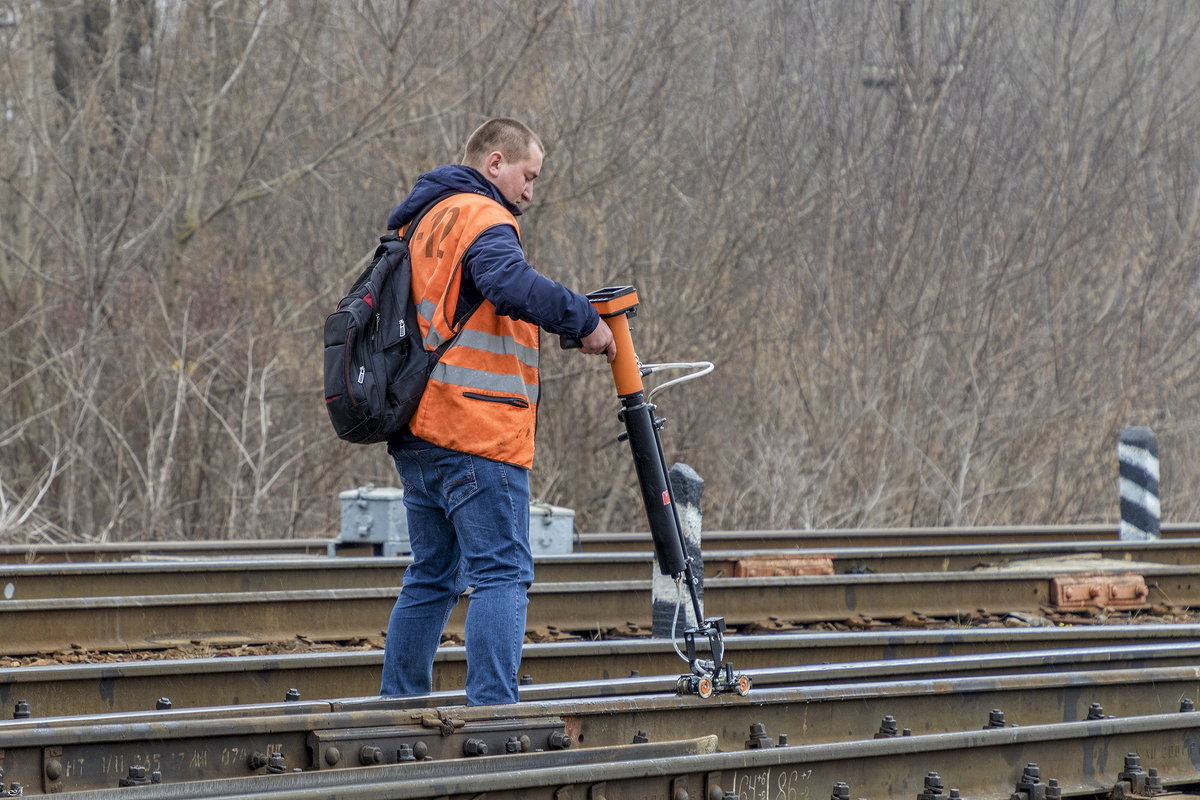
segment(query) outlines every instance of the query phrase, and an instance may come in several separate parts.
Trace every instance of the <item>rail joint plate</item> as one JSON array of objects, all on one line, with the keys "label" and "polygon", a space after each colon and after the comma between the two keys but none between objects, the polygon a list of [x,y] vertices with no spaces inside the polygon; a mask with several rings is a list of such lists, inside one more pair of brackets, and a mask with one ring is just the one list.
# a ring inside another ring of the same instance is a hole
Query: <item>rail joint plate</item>
[{"label": "rail joint plate", "polygon": [[1135,608],[1145,606],[1149,591],[1143,576],[1136,573],[1108,574],[1096,573],[1083,575],[1075,574],[1052,577],[1050,583],[1050,600],[1059,610],[1079,609],[1096,606],[1108,608]]}]

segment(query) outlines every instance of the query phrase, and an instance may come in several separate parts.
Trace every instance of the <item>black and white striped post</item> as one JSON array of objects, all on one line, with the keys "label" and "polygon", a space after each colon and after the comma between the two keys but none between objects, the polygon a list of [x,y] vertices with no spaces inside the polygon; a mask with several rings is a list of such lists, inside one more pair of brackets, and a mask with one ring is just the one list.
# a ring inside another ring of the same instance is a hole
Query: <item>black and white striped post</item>
[{"label": "black and white striped post", "polygon": [[1134,426],[1126,428],[1121,432],[1118,447],[1120,507],[1121,516],[1119,534],[1120,540],[1145,540],[1158,539],[1160,535],[1159,466],[1157,439],[1148,427]]},{"label": "black and white striped post", "polygon": [[[700,545],[702,517],[700,503],[704,482],[695,470],[683,463],[675,463],[668,474],[684,541],[684,552],[691,559],[693,574],[702,576],[696,588],[699,598],[703,598],[703,562]],[[657,638],[673,638],[682,636],[684,629],[698,625],[686,585],[682,586],[682,596],[671,576],[660,575],[657,563],[652,563],[652,635]],[[676,607],[682,603],[676,618]],[[672,628],[672,620],[676,621],[674,632]]]}]

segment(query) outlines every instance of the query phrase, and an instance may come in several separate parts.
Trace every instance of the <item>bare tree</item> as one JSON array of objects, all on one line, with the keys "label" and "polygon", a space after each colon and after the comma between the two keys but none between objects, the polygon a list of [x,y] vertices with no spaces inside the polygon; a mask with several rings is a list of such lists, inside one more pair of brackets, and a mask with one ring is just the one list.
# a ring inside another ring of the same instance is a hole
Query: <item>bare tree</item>
[{"label": "bare tree", "polygon": [[[457,157],[463,138],[488,115],[526,118],[548,142],[547,168],[521,232],[533,263],[577,290],[632,282],[644,301],[634,334],[644,360],[713,360],[714,375],[661,396],[668,457],[689,462],[706,478],[706,525],[737,528],[1103,520],[1116,515],[1112,447],[1123,425],[1151,424],[1162,441],[1167,513],[1192,515],[1197,433],[1198,102],[1194,80],[1200,12],[1190,2],[1006,4],[936,0],[751,0],[733,7],[706,0],[582,0],[422,3],[415,0],[208,0],[185,3],[58,1],[0,7],[0,537],[51,538],[306,536],[332,531],[339,489],[397,480],[381,448],[355,448],[332,437],[320,402],[320,327],[396,203],[419,173]],[[534,494],[575,508],[590,530],[644,526],[607,369],[546,342]]]}]

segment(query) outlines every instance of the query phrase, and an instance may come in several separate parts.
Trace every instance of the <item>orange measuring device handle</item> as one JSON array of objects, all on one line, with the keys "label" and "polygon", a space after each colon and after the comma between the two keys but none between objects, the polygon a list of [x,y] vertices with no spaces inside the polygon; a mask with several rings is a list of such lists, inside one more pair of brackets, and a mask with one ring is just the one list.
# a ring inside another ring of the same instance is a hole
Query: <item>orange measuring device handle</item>
[{"label": "orange measuring device handle", "polygon": [[[617,355],[611,366],[618,397],[633,395],[644,390],[640,367],[633,345],[629,319],[636,315],[639,300],[633,286],[615,286],[600,289],[586,294],[587,298],[606,322],[612,332],[617,350]],[[562,348],[580,347],[579,340],[562,337]]]}]

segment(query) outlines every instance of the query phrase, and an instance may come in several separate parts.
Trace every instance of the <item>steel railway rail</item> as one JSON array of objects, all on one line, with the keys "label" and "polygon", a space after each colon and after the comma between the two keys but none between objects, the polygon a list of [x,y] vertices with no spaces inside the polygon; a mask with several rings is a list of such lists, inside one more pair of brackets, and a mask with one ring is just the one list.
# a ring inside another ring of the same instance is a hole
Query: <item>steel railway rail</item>
[{"label": "steel railway rail", "polygon": [[[298,635],[314,641],[341,641],[378,636],[395,600],[395,588],[365,588],[9,600],[0,605],[0,656],[57,651],[67,644],[106,650],[161,648],[197,642],[252,643],[289,640]],[[730,626],[803,624],[842,620],[866,613],[877,619],[896,619],[913,613],[939,618],[961,619],[976,616],[981,609],[993,612],[1036,611],[1051,604],[1054,585],[1067,566],[1044,567],[980,572],[941,572],[708,579],[704,588],[707,605],[723,610]],[[528,629],[575,631],[597,638],[611,631],[649,629],[651,620],[651,581],[538,582],[531,587],[527,623]],[[1137,567],[1145,595],[1136,606],[1200,607],[1200,577],[1194,567],[1142,564]],[[459,604],[446,629],[453,634],[463,632],[466,603]]]},{"label": "steel railway rail", "polygon": [[[318,538],[293,539],[209,540],[174,541],[143,541],[108,543],[79,542],[44,544],[0,544],[0,564],[67,563],[84,563],[133,560],[145,558],[240,557],[305,555],[316,556],[328,555],[335,543],[334,539]],[[373,549],[368,545],[336,547],[337,551],[346,555],[371,555]]]},{"label": "steel railway rail", "polygon": [[[199,783],[181,787],[151,786],[136,795],[144,799],[233,797],[261,800],[307,800],[316,797],[392,800],[408,798],[474,798],[478,800],[658,800],[743,800],[807,798],[917,798],[923,800],[951,797],[997,800],[1082,796],[1126,798],[1158,796],[1165,790],[1200,782],[1195,754],[1200,733],[1193,715],[1165,715],[1051,724],[977,732],[957,732],[833,744],[759,748],[736,752],[667,755],[647,750],[641,759],[634,747],[606,763],[571,763],[576,754],[525,754],[481,763],[491,770],[466,768],[455,774],[444,774],[436,765],[416,763],[301,775],[280,775]],[[63,795],[74,800],[102,800],[133,795],[111,791]],[[670,747],[703,749],[703,742],[675,742]],[[1196,798],[1196,793],[1171,792],[1173,798]]]},{"label": "steel railway rail", "polygon": [[[715,550],[767,549],[797,549],[820,550],[849,547],[920,547],[934,544],[951,545],[1014,543],[1055,543],[1117,540],[1118,528],[1115,523],[1037,526],[988,526],[965,528],[930,527],[920,528],[735,531],[704,531],[705,548]],[[211,556],[232,557],[254,556],[327,555],[332,547],[341,555],[371,555],[371,546],[362,544],[336,544],[332,538],[175,541],[147,541],[112,543],[0,544],[0,563],[36,563],[117,561],[146,558]],[[647,551],[653,547],[649,532],[581,533],[576,539],[584,552]],[[1163,539],[1200,537],[1200,522],[1161,524]]]},{"label": "steel railway rail", "polygon": [[[283,700],[293,688],[301,698],[368,696],[377,692],[382,661],[380,650],[64,665],[0,669],[0,707],[8,717],[18,706],[37,718],[153,709],[165,698],[174,708],[265,703]],[[1200,641],[1200,625],[1139,625],[1088,627],[782,634],[729,637],[726,651],[741,666],[754,669],[1008,653],[1021,653],[1026,660],[1039,658],[1034,651],[1090,648],[1102,652],[1128,652],[1130,647],[1148,651]],[[585,680],[605,681],[629,676],[669,674],[681,664],[669,640],[651,639],[528,644],[524,653],[520,672],[536,685]],[[449,646],[439,649],[434,672],[434,689],[442,690],[465,685],[465,648]],[[1002,662],[988,658],[976,662],[1000,670]],[[530,697],[535,690],[527,686],[524,690]]]},{"label": "steel railway rail", "polygon": [[[109,597],[131,595],[397,587],[410,558],[294,557],[270,558],[200,558],[127,562],[0,564],[0,601],[51,598]],[[969,571],[987,567],[1014,566],[1034,560],[1059,560],[1050,567],[1064,571],[1095,568],[1097,561],[1108,561],[1107,568],[1134,567],[1141,564],[1200,566],[1200,537],[1152,542],[1076,542],[1036,544],[942,545],[914,547],[828,549],[819,554],[804,552],[794,561],[777,550],[708,551],[703,565],[708,578],[729,577],[773,563],[781,572],[813,566],[815,557],[836,574],[938,572]],[[605,553],[542,556],[536,559],[536,575],[539,582],[646,580],[655,572],[652,553]]]},{"label": "steel railway rail", "polygon": [[[861,546],[884,547],[919,547],[934,544],[960,544],[1024,543],[1117,540],[1118,525],[1106,524],[1027,526],[984,526],[964,528],[941,527],[857,529],[730,531],[703,531],[705,549],[799,549],[822,550],[832,547]],[[644,550],[652,547],[651,534],[644,532],[583,533],[577,538],[583,552]],[[1162,523],[1160,535],[1164,538],[1194,538],[1200,535],[1200,522]]]},{"label": "steel railway rail", "polygon": [[[526,687],[519,705],[460,707],[456,693],[392,700],[372,698],[0,722],[0,763],[9,782],[20,782],[26,795],[116,787],[121,781],[146,782],[154,771],[164,784],[295,770],[319,771],[432,759],[442,763],[436,782],[455,783],[475,767],[463,769],[461,760],[497,754],[627,745],[637,738],[656,742],[716,735],[720,750],[767,749],[785,742],[808,747],[823,743],[860,743],[878,736],[919,739],[947,733],[1019,729],[1089,719],[1082,728],[1095,733],[1110,717],[1153,716],[1185,721],[1165,723],[1200,740],[1200,717],[1185,712],[1200,687],[1195,646],[1107,653],[1097,649],[1036,654],[1006,654],[752,671],[757,688],[750,697],[727,695],[707,701],[660,691],[672,676]],[[991,674],[1005,663],[1014,674]],[[458,794],[444,789],[427,796]]]}]

